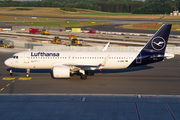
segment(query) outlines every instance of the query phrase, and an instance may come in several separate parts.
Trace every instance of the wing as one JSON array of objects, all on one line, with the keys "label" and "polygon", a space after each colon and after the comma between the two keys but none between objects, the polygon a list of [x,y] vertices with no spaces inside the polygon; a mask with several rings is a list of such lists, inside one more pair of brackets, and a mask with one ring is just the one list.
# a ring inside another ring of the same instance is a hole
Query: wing
[{"label": "wing", "polygon": [[98,67],[100,65],[88,64],[76,64],[72,63],[74,64],[62,64],[65,66],[69,66],[82,67]]}]

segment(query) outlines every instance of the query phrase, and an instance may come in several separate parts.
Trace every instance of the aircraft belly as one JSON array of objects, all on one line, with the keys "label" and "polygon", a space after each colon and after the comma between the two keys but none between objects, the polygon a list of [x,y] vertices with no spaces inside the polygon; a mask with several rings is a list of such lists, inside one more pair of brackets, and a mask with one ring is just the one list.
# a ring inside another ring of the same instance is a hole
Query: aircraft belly
[{"label": "aircraft belly", "polygon": [[16,68],[28,69],[26,68],[33,69],[51,69],[53,67],[51,63],[47,62],[38,61],[40,62],[34,62],[26,63],[22,63]]},{"label": "aircraft belly", "polygon": [[[132,62],[132,60],[125,60],[121,61],[123,60],[119,60],[115,62],[107,62],[107,64],[102,68],[105,69],[123,69],[128,67]],[[115,64],[112,64],[113,63]]]},{"label": "aircraft belly", "polygon": [[108,66],[108,64],[104,66],[103,69],[120,69],[127,68],[128,65],[127,64],[123,64],[111,65],[109,64]]},{"label": "aircraft belly", "polygon": [[34,69],[49,69],[53,68],[53,66],[51,62],[49,62],[43,61],[45,62],[37,62],[32,65],[34,65]]}]

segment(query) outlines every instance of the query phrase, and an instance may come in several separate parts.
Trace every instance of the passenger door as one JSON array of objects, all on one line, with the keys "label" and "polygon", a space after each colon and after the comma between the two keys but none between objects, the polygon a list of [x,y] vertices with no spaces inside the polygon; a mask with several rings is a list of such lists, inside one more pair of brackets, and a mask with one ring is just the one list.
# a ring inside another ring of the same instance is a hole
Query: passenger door
[{"label": "passenger door", "polygon": [[29,53],[25,53],[24,56],[24,63],[29,63]]}]

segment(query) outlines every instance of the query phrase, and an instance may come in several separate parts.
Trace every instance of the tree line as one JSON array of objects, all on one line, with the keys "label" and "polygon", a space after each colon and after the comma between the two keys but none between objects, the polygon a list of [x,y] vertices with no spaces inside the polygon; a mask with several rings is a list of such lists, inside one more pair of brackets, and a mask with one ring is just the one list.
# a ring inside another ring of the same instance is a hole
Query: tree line
[{"label": "tree line", "polygon": [[143,2],[144,1],[126,0],[52,0],[32,1],[22,2],[18,1],[7,0],[3,1],[0,1],[0,7],[58,7],[67,8],[77,8],[88,9],[93,10],[107,12],[120,13],[124,13],[143,14],[168,14],[173,11],[176,10],[180,10],[180,0],[173,0],[175,1],[169,0],[146,0]]},{"label": "tree line", "polygon": [[174,6],[173,8],[171,4],[165,3],[151,3],[153,4],[148,4],[148,5],[142,8],[139,8],[133,11],[132,13],[135,14],[168,14],[175,10]]}]

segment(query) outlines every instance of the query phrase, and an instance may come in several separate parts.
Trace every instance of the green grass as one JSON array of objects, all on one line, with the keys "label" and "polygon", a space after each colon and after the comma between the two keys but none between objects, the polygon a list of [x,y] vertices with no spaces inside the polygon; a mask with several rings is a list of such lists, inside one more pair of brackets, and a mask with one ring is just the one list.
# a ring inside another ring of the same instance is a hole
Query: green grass
[{"label": "green grass", "polygon": [[[91,15],[100,16],[98,15],[103,16],[137,16],[141,15],[145,16],[150,14],[138,14],[124,13],[105,13],[101,12],[103,13],[73,13],[73,15]],[[71,14],[70,12],[69,14]]]},{"label": "green grass", "polygon": [[28,11],[26,10],[33,10],[30,8],[18,8],[14,9],[9,10],[11,11],[22,10]]},{"label": "green grass", "polygon": [[60,10],[69,11],[73,12],[77,12],[78,11],[72,8],[65,7],[61,7]]},{"label": "green grass", "polygon": [[[153,30],[157,30],[164,24],[172,24],[172,26],[171,30],[174,31],[180,31],[176,29],[180,29],[180,23],[161,23],[163,24],[158,23],[160,24],[156,23],[158,25],[152,25],[152,23],[140,23],[138,24],[125,25],[121,26],[121,27],[129,29],[138,29]],[[149,26],[147,27],[140,27],[142,26]]]},{"label": "green grass", "polygon": [[[61,8],[57,8],[39,7],[5,7],[1,7],[1,9],[0,14],[11,15],[19,15],[34,16],[38,16],[55,17],[74,17],[79,18],[98,18],[119,19],[124,19],[141,20],[152,20],[165,19],[163,20],[170,19],[176,19],[176,20],[180,19],[180,17],[171,17],[168,15],[167,15],[162,18],[161,17],[159,14],[140,14],[122,13],[115,13],[105,12],[90,10],[86,9],[72,8],[78,11],[76,12],[72,12],[61,10],[59,9]],[[70,8],[66,8],[67,10]],[[40,19],[39,17],[39,21],[41,21]]]},{"label": "green grass", "polygon": [[65,27],[78,27],[87,26],[98,25],[109,24],[111,23],[105,22],[97,22],[93,23],[89,22],[82,22],[85,24],[79,24],[79,22],[68,22],[70,23],[64,22],[31,22],[31,24],[28,23],[30,22],[10,22],[16,24],[31,25],[35,25],[46,26],[50,26],[59,27],[61,25],[68,25]]}]

